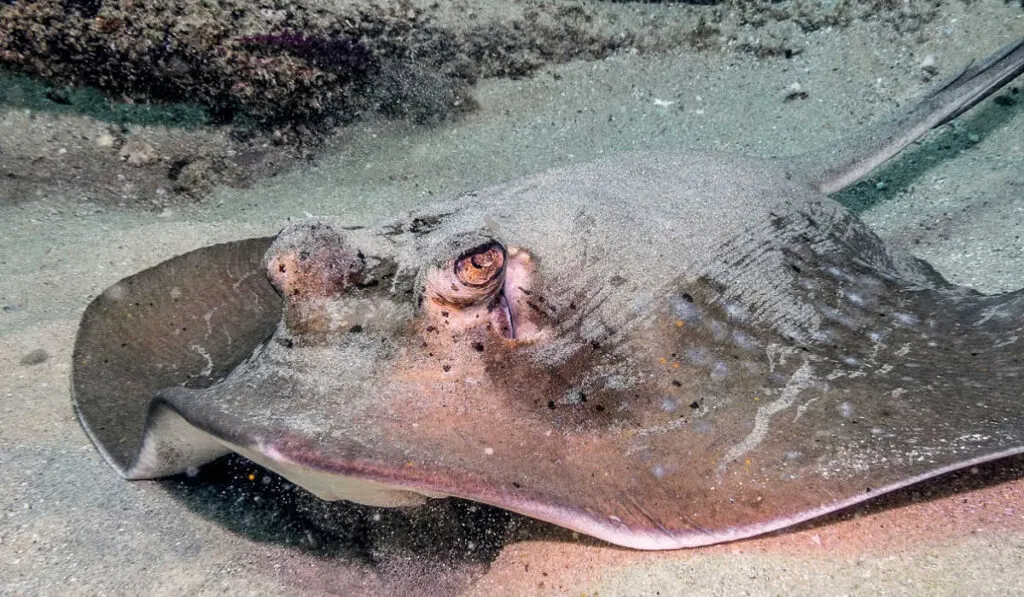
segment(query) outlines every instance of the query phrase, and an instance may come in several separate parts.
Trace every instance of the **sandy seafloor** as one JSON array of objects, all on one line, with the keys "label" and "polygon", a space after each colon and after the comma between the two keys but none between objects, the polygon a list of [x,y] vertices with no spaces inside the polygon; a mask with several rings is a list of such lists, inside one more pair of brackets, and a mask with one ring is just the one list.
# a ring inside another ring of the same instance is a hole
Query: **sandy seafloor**
[{"label": "sandy seafloor", "polygon": [[[482,554],[468,541],[441,546],[456,530],[409,539],[365,514],[367,541],[353,547],[324,545],[330,536],[291,520],[275,529],[290,500],[246,490],[246,466],[239,481],[207,487],[195,482],[124,482],[102,461],[76,423],[69,404],[70,353],[78,318],[91,298],[119,279],[181,252],[214,242],[273,233],[288,216],[331,214],[361,225],[430,200],[562,164],[623,150],[680,147],[777,156],[827,147],[857,128],[884,117],[929,89],[918,65],[932,53],[944,77],[1024,33],[1024,11],[1015,2],[944,3],[925,40],[903,38],[879,22],[858,22],[842,30],[822,29],[794,39],[804,52],[788,60],[732,52],[620,55],[605,60],[548,67],[527,80],[485,80],[473,90],[480,109],[455,122],[429,127],[366,121],[346,131],[346,139],[311,166],[272,178],[246,190],[221,190],[204,203],[158,214],[99,206],[68,196],[43,196],[0,206],[0,292],[7,307],[0,315],[0,593],[15,595],[227,595],[424,594],[537,595],[1018,594],[1024,567],[1024,460],[1012,460],[934,483],[882,504],[774,536],[715,547],[654,554],[632,552],[529,526]],[[843,196],[880,235],[932,262],[950,279],[991,293],[1024,287],[1024,92],[1013,105],[986,103]],[[22,116],[0,108],[5,135],[18,133]],[[806,100],[784,101],[787,87],[797,81],[809,95]],[[40,348],[50,355],[42,364],[21,365],[22,357]],[[265,475],[251,466],[257,484]]]}]

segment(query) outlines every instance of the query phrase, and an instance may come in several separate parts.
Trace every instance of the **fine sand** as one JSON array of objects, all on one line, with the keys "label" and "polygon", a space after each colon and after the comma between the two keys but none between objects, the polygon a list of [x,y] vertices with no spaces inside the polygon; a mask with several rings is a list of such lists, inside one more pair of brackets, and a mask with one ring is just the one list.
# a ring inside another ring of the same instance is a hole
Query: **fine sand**
[{"label": "fine sand", "polygon": [[[91,299],[116,280],[182,252],[219,241],[274,233],[289,216],[342,215],[355,226],[442,197],[566,163],[624,150],[680,147],[765,155],[794,154],[827,146],[921,96],[930,86],[921,62],[933,54],[939,81],[1024,33],[1024,8],[1001,0],[945,1],[923,29],[903,35],[875,19],[790,35],[796,55],[761,57],[735,49],[621,54],[602,60],[547,67],[526,80],[483,80],[472,92],[480,108],[453,122],[422,127],[393,121],[354,124],[309,163],[243,189],[218,189],[206,200],[151,212],[93,202],[76,192],[46,194],[0,203],[0,518],[0,594],[296,595],[413,594],[545,595],[1006,594],[1017,593],[1024,564],[1024,458],[995,463],[784,534],[710,548],[653,554],[618,549],[487,509],[458,504],[399,514],[346,507],[328,512],[291,486],[240,460],[214,466],[194,479],[128,483],[107,467],[76,424],[69,402],[70,357],[78,317]],[[1008,90],[932,136],[841,197],[884,238],[928,260],[950,279],[991,293],[1024,287],[1024,93]],[[34,114],[0,105],[0,142],[66,127],[102,132],[84,117]],[[50,155],[53,178],[75,176]],[[808,96],[787,101],[795,83]],[[623,18],[641,18],[632,7]]]}]

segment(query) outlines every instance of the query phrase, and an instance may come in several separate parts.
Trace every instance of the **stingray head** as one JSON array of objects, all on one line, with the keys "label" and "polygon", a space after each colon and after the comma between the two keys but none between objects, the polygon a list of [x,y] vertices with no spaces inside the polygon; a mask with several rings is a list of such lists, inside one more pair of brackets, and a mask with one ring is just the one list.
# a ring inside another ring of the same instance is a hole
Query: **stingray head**
[{"label": "stingray head", "polygon": [[[615,395],[628,388],[635,391],[644,372],[634,370],[637,357],[668,341],[655,338],[642,318],[613,331],[605,313],[615,309],[606,292],[584,273],[578,243],[571,239],[530,247],[454,219],[448,226],[397,235],[355,234],[346,234],[323,223],[299,223],[282,230],[263,258],[267,277],[283,299],[283,322],[270,345],[236,376],[258,375],[301,385],[302,390],[272,390],[277,394],[342,398],[333,420],[371,420],[371,427],[339,433],[350,441],[360,435],[359,444],[383,442],[411,453],[422,451],[429,437],[444,454],[443,444],[460,435],[463,423],[484,441],[475,452],[488,454],[505,441],[531,442],[517,431],[537,422],[545,435],[609,426],[634,415],[621,408],[614,414]],[[649,302],[659,294],[651,287],[646,293],[642,293]]]},{"label": "stingray head", "polygon": [[397,266],[390,258],[369,257],[327,224],[295,224],[281,232],[266,254],[267,277],[285,301],[284,321],[289,331],[304,342],[342,332],[395,334],[404,328],[434,352],[456,353],[458,344],[517,344],[538,340],[544,327],[550,326],[550,317],[529,300],[542,283],[530,253],[477,231],[448,236],[424,256],[424,262],[405,267],[405,271],[416,271],[411,292],[395,292],[396,288],[407,289],[410,281],[395,280]]}]

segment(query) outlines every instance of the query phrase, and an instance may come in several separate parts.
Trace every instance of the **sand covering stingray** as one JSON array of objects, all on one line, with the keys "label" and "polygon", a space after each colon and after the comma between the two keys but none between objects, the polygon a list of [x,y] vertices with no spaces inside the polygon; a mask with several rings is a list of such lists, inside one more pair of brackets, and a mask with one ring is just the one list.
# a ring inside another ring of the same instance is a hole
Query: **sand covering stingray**
[{"label": "sand covering stingray", "polygon": [[325,498],[396,507],[448,495],[485,502],[634,548],[661,549],[717,543],[781,528],[944,472],[1024,451],[1024,406],[1021,397],[1024,290],[990,297],[946,282],[928,264],[885,246],[855,217],[826,196],[860,178],[931,128],[952,119],[1024,71],[1024,39],[961,75],[899,120],[857,139],[822,166],[789,167],[779,162],[701,153],[628,154],[559,169],[454,199],[371,229],[346,229],[343,222],[293,222],[279,236],[206,247],[126,278],[97,297],[85,312],[74,351],[73,398],[82,426],[112,466],[129,479],[176,474],[234,450]]}]

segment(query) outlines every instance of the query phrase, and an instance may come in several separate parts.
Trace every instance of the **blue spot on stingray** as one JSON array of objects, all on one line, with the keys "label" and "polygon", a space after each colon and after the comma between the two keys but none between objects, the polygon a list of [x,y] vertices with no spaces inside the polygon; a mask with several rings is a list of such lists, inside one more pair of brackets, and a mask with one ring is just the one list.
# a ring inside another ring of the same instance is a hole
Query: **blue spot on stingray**
[{"label": "blue spot on stingray", "polygon": [[910,326],[918,324],[919,320],[915,315],[899,312],[893,312],[892,316],[899,324]]},{"label": "blue spot on stingray", "polygon": [[651,473],[655,478],[660,479],[665,476],[666,472],[664,467],[660,465],[656,464],[649,468]]},{"label": "blue spot on stingray", "polygon": [[664,398],[661,402],[661,407],[663,411],[670,412],[674,412],[678,408],[678,404],[675,400],[668,398]]},{"label": "blue spot on stingray", "polygon": [[840,310],[834,308],[823,304],[819,304],[818,307],[819,312],[826,318],[836,322],[848,328],[858,328],[856,320]]},{"label": "blue spot on stingray", "polygon": [[748,311],[740,304],[729,302],[724,305],[724,309],[727,315],[730,319],[742,322],[746,320],[749,316]]},{"label": "blue spot on stingray", "polygon": [[836,309],[824,304],[819,303],[817,306],[818,311],[826,318],[831,320],[835,320],[840,317],[840,312]]},{"label": "blue spot on stingray", "polygon": [[709,359],[705,351],[701,349],[695,348],[691,348],[686,351],[686,356],[688,360],[695,364],[702,364],[707,363]]},{"label": "blue spot on stingray", "polygon": [[693,426],[694,431],[701,434],[706,434],[711,432],[713,428],[711,424],[706,421],[702,420],[694,421]]},{"label": "blue spot on stingray", "polygon": [[712,334],[715,340],[720,342],[725,340],[729,334],[729,327],[724,323],[713,319],[709,326]]},{"label": "blue spot on stingray", "polygon": [[728,369],[727,365],[723,362],[719,361],[720,362],[716,362],[712,369],[710,376],[713,381],[720,381],[724,379],[728,374]]},{"label": "blue spot on stingray", "polygon": [[840,296],[845,299],[849,302],[857,306],[861,306],[865,305],[866,301],[864,297],[860,294],[855,292],[845,292],[841,291]]},{"label": "blue spot on stingray", "polygon": [[811,338],[817,342],[823,343],[831,341],[834,337],[834,332],[828,329],[821,329],[815,330],[811,333]]},{"label": "blue spot on stingray", "polygon": [[672,313],[678,318],[689,323],[697,321],[703,317],[702,310],[697,306],[691,302],[686,300],[681,297],[672,297],[671,304]]},{"label": "blue spot on stingray", "polygon": [[738,347],[744,350],[751,351],[758,348],[758,343],[753,337],[739,330],[735,330],[732,334],[732,342]]}]

